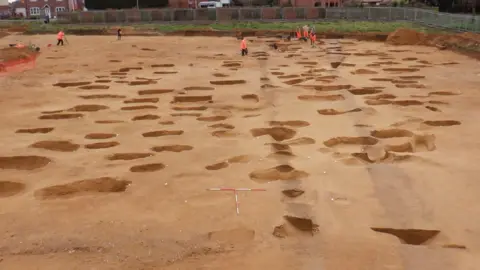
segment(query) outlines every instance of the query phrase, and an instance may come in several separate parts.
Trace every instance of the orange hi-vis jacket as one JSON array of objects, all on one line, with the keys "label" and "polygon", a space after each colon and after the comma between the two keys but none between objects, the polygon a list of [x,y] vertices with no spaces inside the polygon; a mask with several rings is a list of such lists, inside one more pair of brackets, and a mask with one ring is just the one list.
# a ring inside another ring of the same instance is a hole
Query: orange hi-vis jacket
[{"label": "orange hi-vis jacket", "polygon": [[302,38],[301,37],[301,33],[302,32],[298,31],[296,33],[298,39]]},{"label": "orange hi-vis jacket", "polygon": [[308,31],[305,30],[304,32],[304,36],[306,39],[309,35],[308,36]]},{"label": "orange hi-vis jacket", "polygon": [[312,41],[314,41],[315,43],[316,39],[316,34],[315,33],[311,33],[310,37]]},{"label": "orange hi-vis jacket", "polygon": [[64,32],[62,31],[60,31],[57,35],[57,39],[60,40],[62,40],[64,36]]},{"label": "orange hi-vis jacket", "polygon": [[244,49],[248,49],[247,48],[246,40],[244,39],[242,39],[241,44],[241,46],[240,46],[242,50]]}]

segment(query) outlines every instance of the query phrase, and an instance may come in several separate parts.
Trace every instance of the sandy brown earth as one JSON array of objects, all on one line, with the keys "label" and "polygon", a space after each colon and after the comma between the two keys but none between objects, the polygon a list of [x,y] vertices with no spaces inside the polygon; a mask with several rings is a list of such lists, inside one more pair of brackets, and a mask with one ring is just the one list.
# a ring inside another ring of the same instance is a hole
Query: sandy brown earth
[{"label": "sandy brown earth", "polygon": [[[393,46],[381,43],[326,40],[316,48],[296,41],[282,47],[283,51],[270,50],[267,39],[251,38],[248,57],[239,56],[239,41],[233,38],[130,37],[118,42],[112,37],[69,37],[69,46],[45,48],[56,36],[9,36],[0,40],[2,46],[19,40],[43,46],[34,69],[1,77],[0,138],[2,145],[0,162],[0,269],[326,269],[331,270],[344,269],[478,269],[480,248],[479,161],[478,121],[480,68],[476,60],[431,47]],[[206,191],[212,187],[263,188],[267,191],[239,192],[240,214],[236,215],[233,191]]]}]

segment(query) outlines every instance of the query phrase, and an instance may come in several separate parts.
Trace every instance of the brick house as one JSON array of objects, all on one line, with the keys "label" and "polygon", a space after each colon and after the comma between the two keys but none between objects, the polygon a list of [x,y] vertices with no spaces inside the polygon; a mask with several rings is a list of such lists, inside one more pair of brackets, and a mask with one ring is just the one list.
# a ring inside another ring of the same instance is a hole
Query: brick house
[{"label": "brick house", "polygon": [[10,9],[8,0],[0,0],[0,16],[5,16],[9,14],[10,14]]},{"label": "brick house", "polygon": [[[344,0],[278,0],[278,6],[284,6],[305,7],[311,7],[315,6],[320,7],[342,7]],[[195,8],[195,3],[205,1],[221,1],[219,0],[169,0],[169,6],[175,8]],[[232,0],[231,3],[237,2],[242,3],[246,7],[252,5],[253,0],[238,0],[234,1]],[[268,5],[266,0],[264,5]]]},{"label": "brick house", "polygon": [[314,6],[319,7],[342,7],[343,5],[343,0],[280,0],[279,3],[282,6],[287,6],[291,4],[292,6],[297,7],[310,7]]},{"label": "brick house", "polygon": [[342,0],[316,0],[314,6],[325,7],[343,7],[344,3],[344,1]]},{"label": "brick house", "polygon": [[27,13],[27,17],[37,16],[40,17],[48,16],[51,18],[56,16],[58,12],[72,11],[79,10],[84,10],[85,5],[84,4],[84,0],[22,0],[25,7]]}]

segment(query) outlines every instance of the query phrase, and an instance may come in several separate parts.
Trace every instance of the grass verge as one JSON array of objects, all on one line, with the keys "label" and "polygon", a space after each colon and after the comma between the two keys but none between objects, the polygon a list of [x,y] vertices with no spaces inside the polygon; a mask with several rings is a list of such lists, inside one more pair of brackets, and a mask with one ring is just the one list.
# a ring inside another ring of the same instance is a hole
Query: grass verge
[{"label": "grass verge", "polygon": [[96,32],[100,33],[109,29],[119,27],[132,29],[141,31],[162,32],[169,32],[191,30],[222,30],[226,31],[231,30],[291,30],[295,28],[306,24],[315,26],[317,32],[338,32],[342,33],[355,32],[369,32],[388,33],[400,28],[409,28],[424,32],[439,32],[434,30],[407,22],[359,22],[347,21],[325,22],[306,22],[241,22],[223,23],[201,24],[157,24],[153,23],[123,24],[112,25],[96,24],[87,25],[79,24],[62,24],[54,23],[46,24],[39,22],[28,22],[0,23],[0,28],[24,28],[25,34],[41,34],[56,33],[62,29],[67,33],[84,32]]}]

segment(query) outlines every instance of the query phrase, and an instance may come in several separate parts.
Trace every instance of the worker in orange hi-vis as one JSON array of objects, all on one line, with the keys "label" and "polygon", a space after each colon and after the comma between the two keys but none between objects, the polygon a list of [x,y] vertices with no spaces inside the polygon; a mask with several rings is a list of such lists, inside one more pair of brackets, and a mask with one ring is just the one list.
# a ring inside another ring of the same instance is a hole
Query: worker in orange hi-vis
[{"label": "worker in orange hi-vis", "polygon": [[310,39],[312,48],[313,47],[315,47],[316,38],[316,34],[313,30],[310,34]]},{"label": "worker in orange hi-vis", "polygon": [[309,33],[307,29],[304,29],[303,35],[305,39],[306,42],[309,38]]},{"label": "worker in orange hi-vis", "polygon": [[62,46],[64,45],[64,41],[63,40],[65,35],[63,31],[61,29],[60,31],[57,35],[57,46],[62,45]]},{"label": "worker in orange hi-vis", "polygon": [[241,44],[241,55],[243,56],[248,55],[248,50],[246,41],[245,37],[242,37]]},{"label": "worker in orange hi-vis", "polygon": [[301,32],[299,27],[297,27],[296,34],[297,39],[300,40],[301,40],[302,37]]}]

